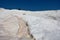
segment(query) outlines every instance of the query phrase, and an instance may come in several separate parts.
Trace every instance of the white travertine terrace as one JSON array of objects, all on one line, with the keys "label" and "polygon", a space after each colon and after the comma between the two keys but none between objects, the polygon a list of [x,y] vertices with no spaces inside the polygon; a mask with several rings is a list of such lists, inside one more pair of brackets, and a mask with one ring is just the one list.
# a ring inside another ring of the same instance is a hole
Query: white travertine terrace
[{"label": "white travertine terrace", "polygon": [[[60,15],[59,14],[60,14],[60,10],[51,10],[51,11],[24,11],[24,10],[8,10],[8,9],[0,9],[0,24],[1,26],[0,27],[2,28],[0,29],[1,35],[10,35],[10,36],[13,36],[14,37],[17,36],[18,27],[19,28],[18,21],[17,18],[15,16],[21,17],[24,20],[28,23],[29,26],[30,32],[34,36],[34,38],[36,38],[36,40],[60,40]],[[2,29],[3,28],[3,29]],[[2,31],[1,31],[2,30]]]}]

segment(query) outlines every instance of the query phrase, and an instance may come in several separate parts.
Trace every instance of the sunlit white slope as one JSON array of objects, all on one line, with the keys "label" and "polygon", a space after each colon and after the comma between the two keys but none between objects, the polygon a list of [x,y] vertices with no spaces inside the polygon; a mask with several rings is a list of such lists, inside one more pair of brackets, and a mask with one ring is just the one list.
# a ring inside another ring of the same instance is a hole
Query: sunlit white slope
[{"label": "sunlit white slope", "polygon": [[[19,16],[19,17],[22,17],[24,21],[25,20],[26,22],[28,22],[31,34],[33,34],[33,36],[36,38],[36,40],[60,40],[60,10],[51,10],[51,11],[25,11],[25,10],[16,10],[16,9],[8,10],[8,9],[0,9],[0,25],[1,23],[4,23],[4,20],[7,19],[13,22],[13,24],[10,24],[11,26],[9,26],[9,27],[7,26],[9,28],[10,27],[10,28],[12,28],[12,30],[11,29],[6,29],[9,30],[9,31],[12,35],[16,35],[18,29],[17,19],[15,18],[15,16]],[[11,19],[8,19],[8,18],[11,18]],[[13,25],[13,26],[12,25]]]}]

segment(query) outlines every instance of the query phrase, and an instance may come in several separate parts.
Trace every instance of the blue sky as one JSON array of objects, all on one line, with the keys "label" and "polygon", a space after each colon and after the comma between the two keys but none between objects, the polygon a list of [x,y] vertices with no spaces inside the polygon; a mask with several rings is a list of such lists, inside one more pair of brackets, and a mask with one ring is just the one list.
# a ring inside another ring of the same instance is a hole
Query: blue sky
[{"label": "blue sky", "polygon": [[26,10],[30,10],[34,11],[37,10],[35,11],[44,10],[56,10],[60,9],[60,0],[0,0],[0,8],[15,9],[19,9]]}]

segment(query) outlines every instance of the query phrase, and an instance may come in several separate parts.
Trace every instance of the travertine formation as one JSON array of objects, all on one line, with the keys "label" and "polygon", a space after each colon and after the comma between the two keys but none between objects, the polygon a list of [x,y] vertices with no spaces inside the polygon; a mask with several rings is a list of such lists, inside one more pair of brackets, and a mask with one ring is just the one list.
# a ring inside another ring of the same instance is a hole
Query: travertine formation
[{"label": "travertine formation", "polygon": [[35,40],[35,39],[31,33],[30,35],[30,32],[28,24],[21,18],[17,16],[16,16],[18,20],[19,27],[18,32],[17,34],[19,38],[25,39],[26,37],[26,40]]},{"label": "travertine formation", "polygon": [[[29,26],[28,25],[23,19],[18,16],[11,14],[13,15],[9,14],[0,14],[5,16],[0,17],[0,22],[1,20],[0,24],[0,40],[35,40],[35,39],[32,34],[30,34]],[[3,19],[1,19],[1,18],[2,18]],[[1,37],[2,37],[2,38],[1,39]]]},{"label": "travertine formation", "polygon": [[13,9],[15,10],[1,9],[0,10],[0,40],[60,40],[60,10],[56,10],[46,11],[29,11],[19,10]]}]

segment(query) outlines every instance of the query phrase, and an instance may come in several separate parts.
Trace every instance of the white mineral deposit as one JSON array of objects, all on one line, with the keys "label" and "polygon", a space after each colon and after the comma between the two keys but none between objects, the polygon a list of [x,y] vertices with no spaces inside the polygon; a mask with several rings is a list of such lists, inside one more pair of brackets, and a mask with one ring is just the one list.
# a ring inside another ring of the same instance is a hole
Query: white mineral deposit
[{"label": "white mineral deposit", "polygon": [[55,10],[41,11],[32,11],[20,10],[14,9],[10,10],[8,9],[0,8],[0,40],[60,40],[60,10]]}]

